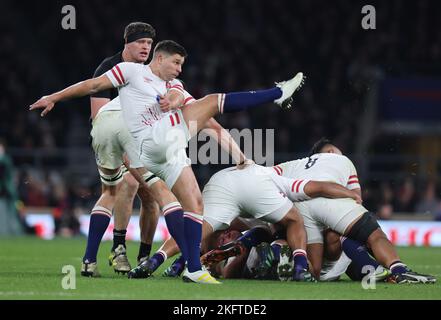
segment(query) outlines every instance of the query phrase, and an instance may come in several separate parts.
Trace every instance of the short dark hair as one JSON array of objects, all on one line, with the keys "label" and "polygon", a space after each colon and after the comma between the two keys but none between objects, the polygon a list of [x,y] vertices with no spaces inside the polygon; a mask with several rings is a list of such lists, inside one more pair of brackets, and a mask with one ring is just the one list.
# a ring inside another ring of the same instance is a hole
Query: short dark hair
[{"label": "short dark hair", "polygon": [[141,33],[146,33],[148,37],[153,39],[156,35],[156,31],[155,30],[150,24],[142,22],[132,22],[125,27],[124,34],[124,40],[125,38],[126,42],[128,37],[134,34]]},{"label": "short dark hair", "polygon": [[333,145],[332,144],[331,140],[325,137],[323,137],[320,139],[314,144],[309,153],[308,156],[311,156],[315,154],[320,153],[323,148],[327,145],[329,144]]},{"label": "short dark hair", "polygon": [[172,40],[164,40],[159,42],[158,42],[154,49],[154,55],[158,52],[164,52],[171,55],[175,54],[179,54],[181,56],[185,58],[187,57],[187,53],[184,47]]}]

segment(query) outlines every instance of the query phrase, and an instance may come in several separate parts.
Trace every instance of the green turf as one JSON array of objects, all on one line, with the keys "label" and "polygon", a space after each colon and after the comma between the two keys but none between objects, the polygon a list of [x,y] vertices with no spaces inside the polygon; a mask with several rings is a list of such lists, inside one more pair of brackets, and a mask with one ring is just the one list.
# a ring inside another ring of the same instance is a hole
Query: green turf
[{"label": "green turf", "polygon": [[[441,299],[441,282],[431,285],[398,285],[378,283],[375,290],[364,290],[360,283],[352,282],[346,278],[336,283],[304,283],[244,280],[227,280],[218,286],[210,286],[185,283],[180,279],[168,279],[161,276],[162,271],[170,264],[170,259],[152,278],[139,280],[129,280],[124,276],[115,274],[107,264],[107,255],[110,250],[111,242],[104,242],[101,246],[99,256],[99,267],[102,278],[84,278],[79,275],[81,259],[86,242],[85,238],[75,239],[59,239],[48,241],[31,238],[9,238],[0,240],[0,299],[170,299],[424,299]],[[422,273],[429,273],[441,279],[441,248],[398,248],[400,255],[412,268]],[[64,290],[61,285],[63,276],[62,269],[63,265],[74,265],[77,274],[75,290]],[[135,262],[137,251],[137,243],[128,243],[130,261]]]}]

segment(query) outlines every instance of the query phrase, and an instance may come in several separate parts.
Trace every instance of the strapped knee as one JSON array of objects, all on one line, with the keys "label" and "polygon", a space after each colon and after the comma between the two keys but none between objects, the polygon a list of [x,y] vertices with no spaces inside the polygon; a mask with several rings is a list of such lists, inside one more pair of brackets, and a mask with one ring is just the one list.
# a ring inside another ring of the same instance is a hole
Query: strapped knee
[{"label": "strapped knee", "polygon": [[109,186],[114,186],[118,184],[122,179],[123,177],[123,173],[120,167],[115,173],[111,174],[106,174],[102,171],[99,168],[98,170],[100,175],[100,179],[103,184]]},{"label": "strapped knee", "polygon": [[149,171],[148,171],[142,175],[143,180],[145,181],[148,186],[149,187],[150,187],[156,182],[160,180],[160,178],[159,178],[151,172]]},{"label": "strapped knee", "polygon": [[376,219],[372,213],[366,212],[352,227],[348,234],[346,236],[351,239],[356,240],[362,243],[362,244],[366,244],[369,237],[372,233],[380,227]]}]

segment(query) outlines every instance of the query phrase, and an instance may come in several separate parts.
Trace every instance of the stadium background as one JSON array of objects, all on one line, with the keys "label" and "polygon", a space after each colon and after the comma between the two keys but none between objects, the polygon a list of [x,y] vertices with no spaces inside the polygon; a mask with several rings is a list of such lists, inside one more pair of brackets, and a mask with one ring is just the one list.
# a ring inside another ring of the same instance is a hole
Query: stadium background
[{"label": "stadium background", "polygon": [[[215,1],[129,1],[109,2],[97,0],[83,1],[50,1],[26,2],[6,0],[1,2],[5,13],[0,21],[2,93],[0,97],[0,137],[7,147],[6,151],[14,166],[12,178],[7,180],[8,164],[6,156],[1,157],[1,199],[9,208],[16,207],[26,232],[40,232],[27,226],[25,216],[31,213],[49,213],[54,220],[55,233],[68,237],[81,234],[79,219],[82,214],[87,214],[100,194],[100,186],[92,151],[89,145],[89,99],[85,98],[61,104],[45,119],[41,119],[38,112],[29,112],[27,106],[39,97],[91,76],[100,62],[123,48],[122,30],[130,21],[146,21],[157,29],[157,40],[173,39],[184,45],[189,53],[182,76],[188,91],[198,98],[212,92],[263,88],[288,77],[301,70],[309,77],[301,93],[296,97],[294,110],[286,111],[270,106],[251,111],[218,118],[225,128],[275,128],[275,163],[304,156],[315,141],[324,135],[330,137],[356,164],[363,188],[365,205],[378,213],[383,220],[403,219],[432,221],[441,218],[440,186],[441,164],[441,69],[441,14],[437,1],[424,0],[411,2],[398,0],[361,2],[353,1]],[[76,30],[63,30],[61,26],[61,8],[68,3],[76,8]],[[365,30],[361,28],[362,8],[366,3],[376,7],[376,30]],[[220,167],[195,164],[194,170],[202,186]],[[3,235],[15,231],[4,222],[0,231]],[[2,209],[2,221],[11,221],[11,214]]]}]

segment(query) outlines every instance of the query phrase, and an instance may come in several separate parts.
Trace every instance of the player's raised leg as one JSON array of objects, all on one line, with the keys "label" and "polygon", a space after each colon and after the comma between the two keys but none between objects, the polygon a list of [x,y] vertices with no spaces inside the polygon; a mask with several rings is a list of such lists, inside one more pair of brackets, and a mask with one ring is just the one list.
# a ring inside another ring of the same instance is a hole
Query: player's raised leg
[{"label": "player's raised leg", "polygon": [[195,135],[202,128],[208,120],[218,114],[237,112],[252,108],[263,104],[273,102],[283,107],[289,107],[291,103],[292,97],[295,92],[300,89],[304,81],[303,73],[299,72],[292,79],[277,84],[274,88],[263,90],[241,92],[237,92],[222,94],[211,94],[194,102],[188,107],[184,107],[182,111],[187,125],[190,130],[191,136]]}]

